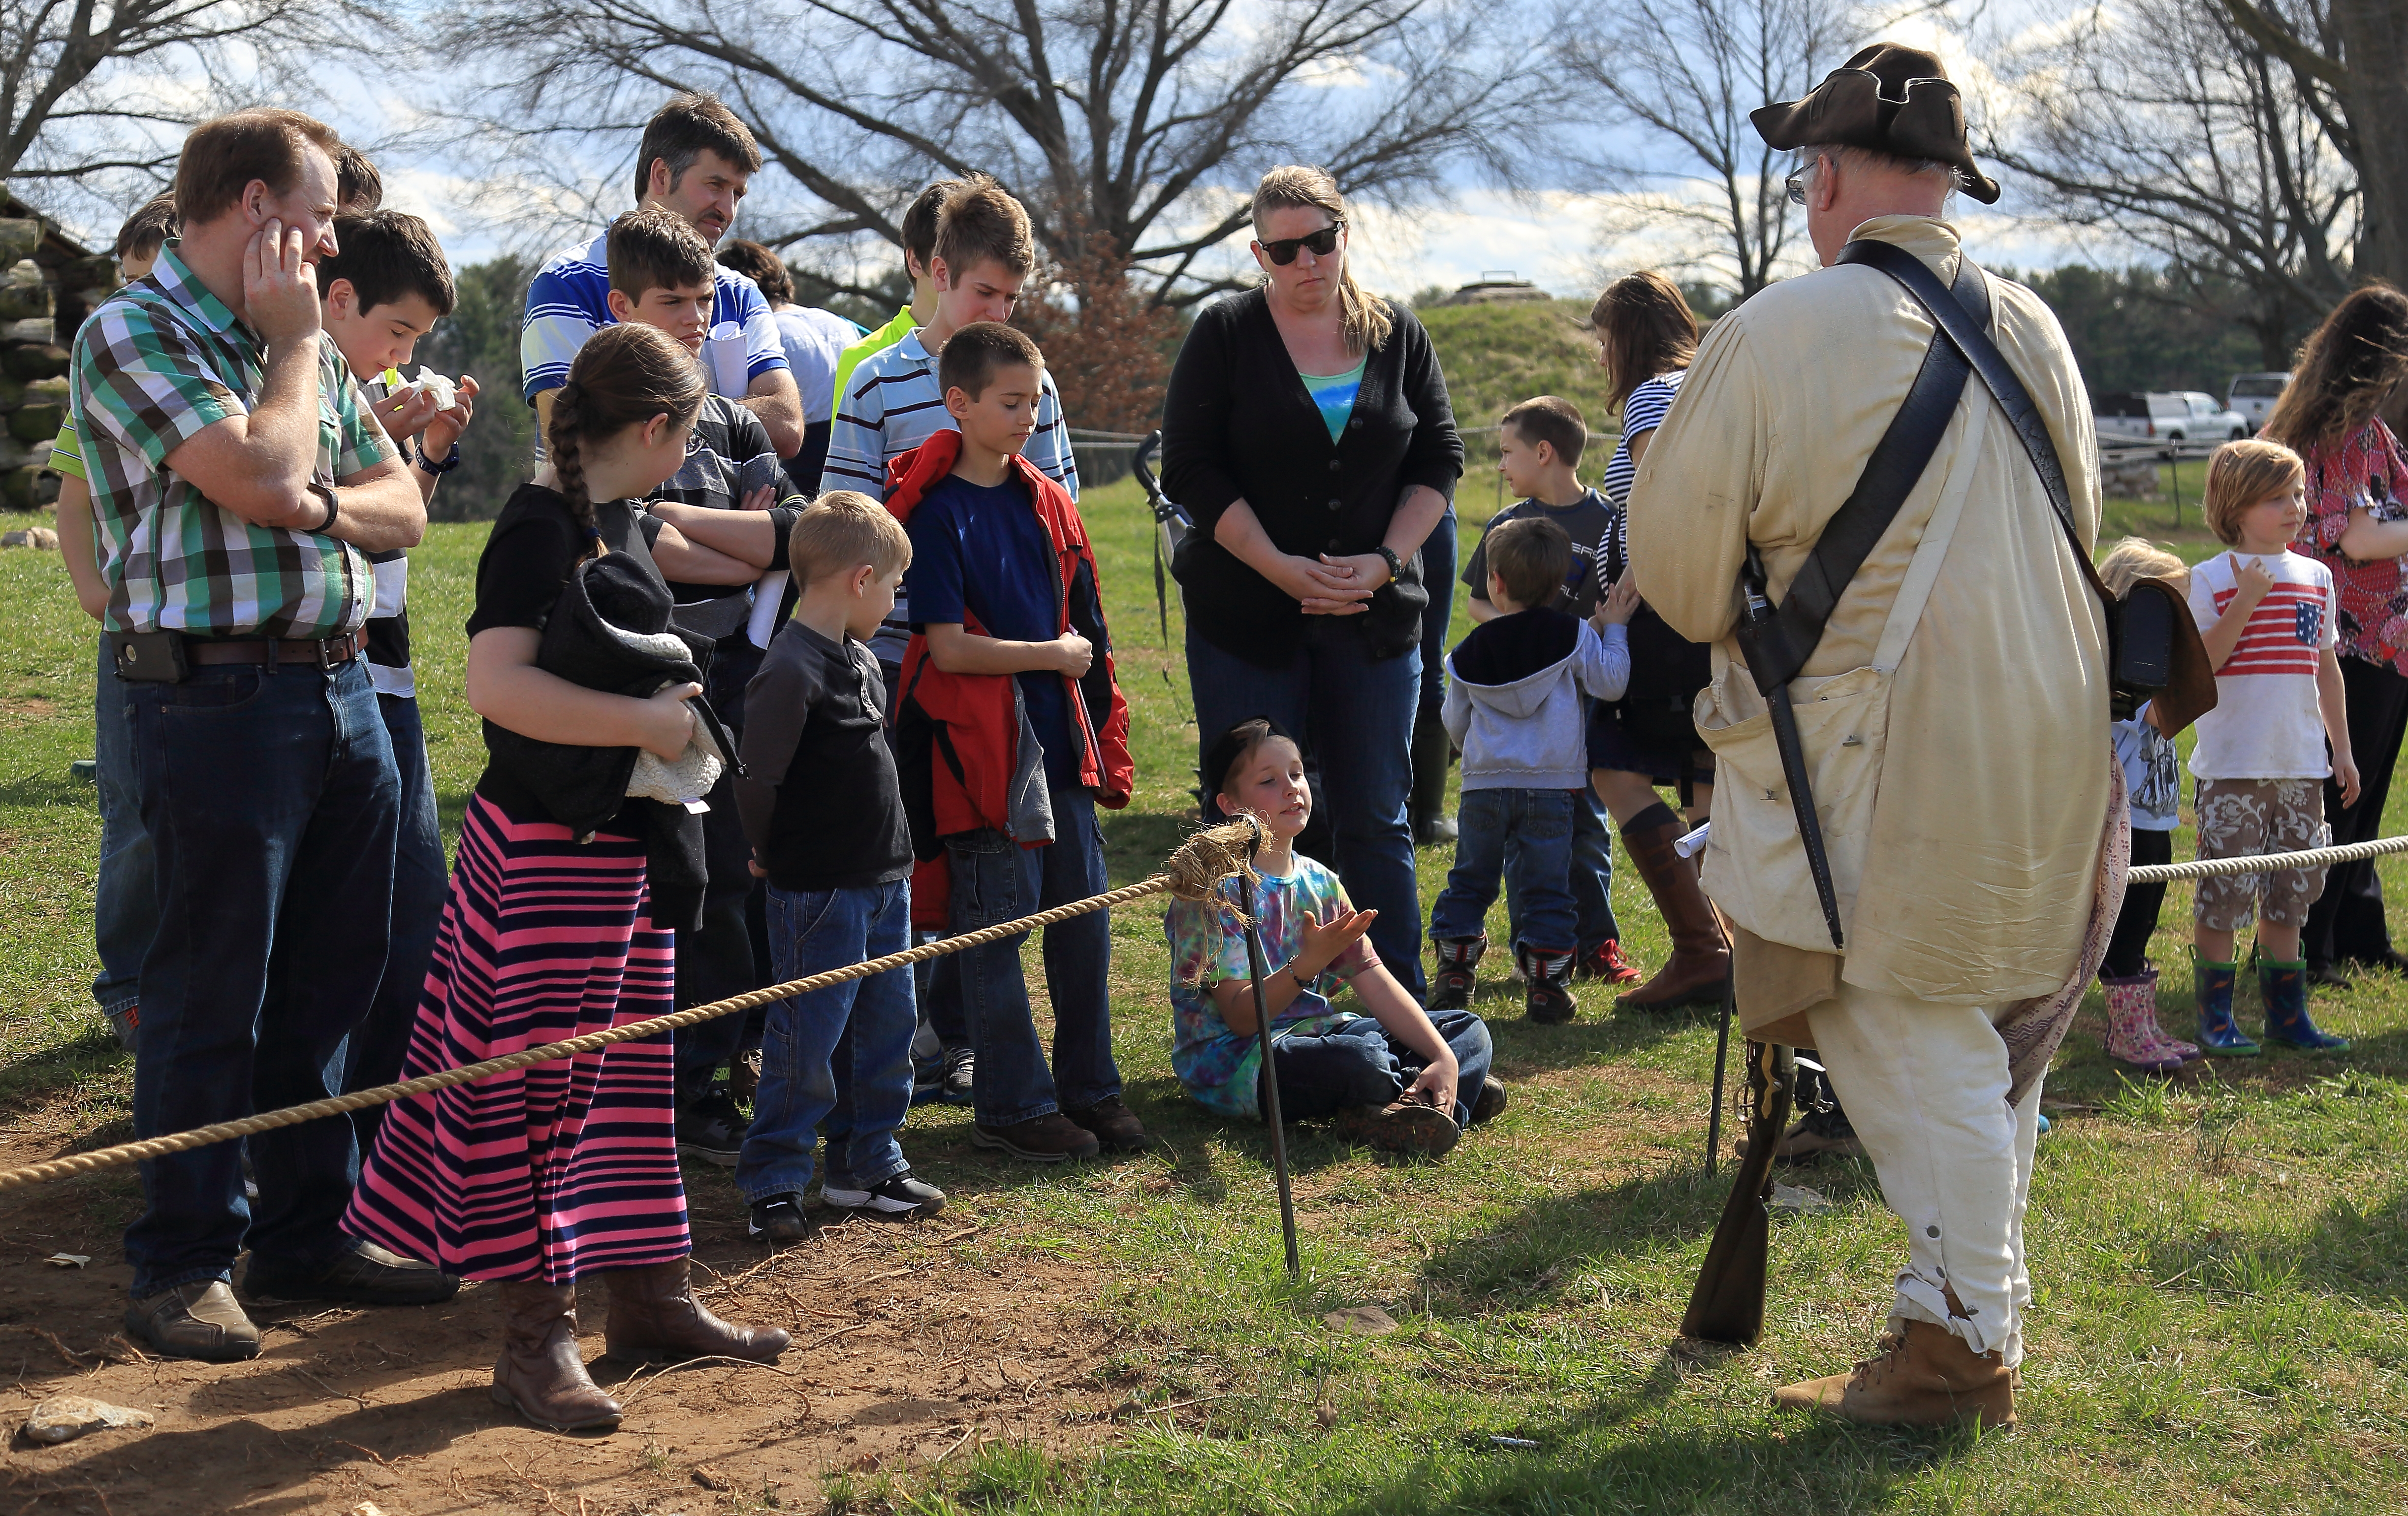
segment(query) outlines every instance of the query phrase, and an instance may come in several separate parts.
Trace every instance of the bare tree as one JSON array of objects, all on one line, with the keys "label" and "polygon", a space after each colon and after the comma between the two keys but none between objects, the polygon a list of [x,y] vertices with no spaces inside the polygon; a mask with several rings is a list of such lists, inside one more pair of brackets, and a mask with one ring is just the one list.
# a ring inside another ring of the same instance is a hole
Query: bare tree
[{"label": "bare tree", "polygon": [[292,73],[364,33],[358,7],[344,0],[9,0],[0,7],[0,176],[22,189],[42,181],[87,188],[115,173],[159,175],[174,161],[184,125],[244,96],[294,99]]},{"label": "bare tree", "polygon": [[2228,313],[2256,334],[2268,367],[2282,368],[2300,327],[2350,289],[2360,205],[2357,177],[2337,146],[2329,102],[2298,88],[2293,74],[2225,9],[2174,0],[2126,0],[2113,8],[2094,5],[2053,39],[2011,61],[2028,109],[1991,154],[2037,187],[2046,211],[2068,222],[2109,230],[2162,259],[2181,282],[2203,288],[2227,279],[2246,294],[2244,305]]},{"label": "bare tree", "polygon": [[1391,196],[1433,184],[1450,163],[1468,158],[1512,182],[1522,145],[1551,123],[1558,94],[1511,66],[1523,20],[1509,0],[466,0],[448,23],[452,53],[509,60],[500,95],[521,118],[556,123],[640,120],[668,89],[710,88],[729,97],[806,196],[789,224],[754,233],[774,246],[869,235],[898,245],[900,210],[931,174],[989,171],[1028,205],[1041,241],[1065,265],[1082,262],[1090,232],[1152,274],[1155,298],[1183,304],[1229,282],[1197,262],[1246,223],[1242,193],[1258,171],[1283,160],[1322,163],[1352,195]]},{"label": "bare tree", "polygon": [[1846,11],[1833,0],[1669,0],[1647,7],[1611,0],[1584,0],[1559,23],[1563,35],[1573,37],[1573,73],[1599,97],[1605,125],[1636,130],[1644,150],[1603,155],[1595,165],[1608,185],[1625,194],[1627,223],[1677,228],[1690,238],[1696,260],[1745,298],[1770,282],[1789,251],[1793,224],[1783,183],[1788,155],[1767,147],[1748,121],[1749,111],[1767,103],[1799,98],[1842,60]]}]

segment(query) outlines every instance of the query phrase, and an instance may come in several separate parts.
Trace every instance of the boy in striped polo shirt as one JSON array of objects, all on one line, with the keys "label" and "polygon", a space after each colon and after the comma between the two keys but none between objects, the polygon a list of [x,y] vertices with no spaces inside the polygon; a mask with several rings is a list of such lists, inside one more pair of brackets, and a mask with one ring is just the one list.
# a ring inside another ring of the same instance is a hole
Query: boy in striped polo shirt
[{"label": "boy in striped polo shirt", "polygon": [[[2336,653],[2338,607],[2332,577],[2325,564],[2287,550],[2306,521],[2303,462],[2289,448],[2255,440],[2227,443],[2212,457],[2204,496],[2205,520],[2230,550],[2191,570],[2189,603],[2217,677],[2217,705],[2199,720],[2190,767],[2195,777],[2198,857],[2203,860],[2319,847],[2330,837],[2323,816],[2323,780],[2331,775],[2348,804],[2359,794]],[[2260,1047],[2240,1031],[2233,1015],[2236,932],[2258,915],[2257,955],[2269,1040],[2316,1052],[2345,1051],[2350,1043],[2319,1031],[2309,1017],[2300,933],[2325,878],[2321,867],[2200,879],[2193,906],[2201,1044],[2210,1054],[2256,1055]]]}]

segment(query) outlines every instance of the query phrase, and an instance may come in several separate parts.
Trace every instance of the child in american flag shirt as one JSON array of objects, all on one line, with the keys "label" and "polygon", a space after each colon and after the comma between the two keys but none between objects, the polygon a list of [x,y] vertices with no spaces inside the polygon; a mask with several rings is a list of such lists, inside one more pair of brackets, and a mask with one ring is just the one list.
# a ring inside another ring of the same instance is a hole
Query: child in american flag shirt
[{"label": "child in american flag shirt", "polygon": [[[2217,677],[2218,704],[2199,721],[2190,768],[2196,780],[2197,855],[2202,859],[2293,851],[2321,846],[2330,836],[2323,816],[2323,782],[2329,774],[2351,804],[2359,792],[2336,651],[2338,610],[2333,577],[2326,565],[2287,550],[2306,523],[2305,469],[2298,454],[2275,443],[2243,440],[2220,447],[2210,461],[2204,503],[2205,519],[2229,550],[2192,569],[2188,601]],[[2194,904],[2196,969],[2201,1043],[2211,1055],[2246,1056],[2260,1050],[2234,1020],[2235,933],[2258,917],[2257,954],[2268,1041],[2319,1053],[2347,1050],[2348,1041],[2321,1032],[2310,1018],[2300,932],[2325,880],[2319,867],[2200,879]]]}]

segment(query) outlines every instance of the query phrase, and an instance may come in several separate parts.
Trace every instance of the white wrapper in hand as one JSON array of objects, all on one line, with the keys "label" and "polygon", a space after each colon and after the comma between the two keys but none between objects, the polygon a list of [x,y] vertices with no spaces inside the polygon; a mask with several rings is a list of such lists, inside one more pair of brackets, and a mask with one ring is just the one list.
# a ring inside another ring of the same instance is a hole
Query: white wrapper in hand
[{"label": "white wrapper in hand", "polygon": [[436,398],[438,410],[449,411],[457,403],[456,385],[452,380],[422,365],[410,386]]}]

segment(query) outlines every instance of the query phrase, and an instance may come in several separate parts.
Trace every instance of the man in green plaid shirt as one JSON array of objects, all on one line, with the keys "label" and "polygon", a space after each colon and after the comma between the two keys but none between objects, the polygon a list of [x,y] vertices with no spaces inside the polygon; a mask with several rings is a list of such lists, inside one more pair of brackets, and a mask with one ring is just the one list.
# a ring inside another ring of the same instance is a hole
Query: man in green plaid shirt
[{"label": "man in green plaid shirt", "polygon": [[[414,545],[425,527],[422,497],[322,331],[312,263],[335,251],[336,134],[307,115],[265,108],[206,122],[186,139],[174,189],[183,237],[168,242],[151,274],[110,296],[88,319],[74,345],[70,405],[84,448],[114,661],[132,718],[135,787],[156,852],[159,927],[144,961],[134,1100],[137,1133],[164,1134],[327,1096],[339,1088],[345,1038],[369,1008],[384,965],[398,819],[399,782],[357,635],[375,597],[366,554]],[[239,1146],[221,1143],[142,1165],[148,1209],[124,1236],[134,1276],[127,1330],[154,1352],[220,1362],[256,1355],[260,1335],[228,1287],[236,1255],[251,1250],[243,1292],[251,1297],[410,1304],[449,1297],[457,1280],[341,1234],[356,1162],[351,1122],[335,1119],[248,1138],[259,1195],[246,1203]]]}]

